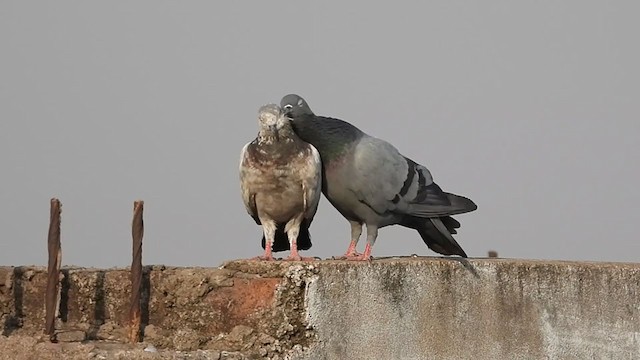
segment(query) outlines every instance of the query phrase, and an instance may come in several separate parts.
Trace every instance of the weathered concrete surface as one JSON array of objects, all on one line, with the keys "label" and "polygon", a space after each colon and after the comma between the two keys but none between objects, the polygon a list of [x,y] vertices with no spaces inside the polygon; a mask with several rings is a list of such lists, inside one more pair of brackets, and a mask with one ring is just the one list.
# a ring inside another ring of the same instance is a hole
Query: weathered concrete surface
[{"label": "weathered concrete surface", "polygon": [[[145,268],[143,305],[144,343],[135,345],[126,345],[126,318],[129,295],[129,272],[121,269],[64,269],[60,317],[57,324],[59,344],[43,342],[45,269],[30,267],[0,267],[0,321],[5,326],[0,341],[0,359],[85,359],[89,358],[128,359],[434,359],[635,359],[640,358],[640,264],[556,262],[492,259],[461,260],[434,258],[392,258],[360,263],[327,260],[307,263],[234,261],[219,268],[176,268],[157,266]],[[143,351],[150,345],[156,346],[157,352]]]},{"label": "weathered concrete surface", "polygon": [[383,260],[358,265],[335,263],[320,267],[317,277],[308,288],[308,307],[309,321],[320,340],[307,355],[307,359],[373,358],[390,359],[636,359],[640,356],[640,264],[630,264],[516,261],[504,260],[471,260],[466,267],[456,260]]},{"label": "weathered concrete surface", "polygon": [[[171,350],[168,358],[209,358],[222,359],[279,357],[299,351],[311,341],[311,333],[304,325],[304,288],[299,280],[310,276],[302,264],[274,263],[265,266],[251,262],[229,263],[225,268],[181,268],[157,266],[145,268],[143,279],[144,288],[142,313],[144,345],[153,345],[161,350]],[[56,327],[58,340],[63,344],[44,346],[40,344],[44,327],[44,296],[46,288],[46,269],[42,267],[0,267],[0,323],[4,325],[0,343],[0,348],[25,347],[25,356],[31,356],[36,352],[54,349],[63,353],[66,359],[86,359],[87,355],[75,343],[89,344],[100,349],[106,345],[111,352],[127,341],[127,318],[130,294],[129,272],[121,269],[102,270],[96,269],[66,268],[62,279],[60,309]],[[118,351],[130,351],[125,358],[135,359],[136,353],[145,354],[141,349],[129,349],[125,346]],[[0,359],[15,359],[14,353],[0,352]],[[192,354],[196,350],[212,351],[214,355]],[[181,355],[174,351],[188,352]],[[33,345],[29,339],[35,339]]]}]

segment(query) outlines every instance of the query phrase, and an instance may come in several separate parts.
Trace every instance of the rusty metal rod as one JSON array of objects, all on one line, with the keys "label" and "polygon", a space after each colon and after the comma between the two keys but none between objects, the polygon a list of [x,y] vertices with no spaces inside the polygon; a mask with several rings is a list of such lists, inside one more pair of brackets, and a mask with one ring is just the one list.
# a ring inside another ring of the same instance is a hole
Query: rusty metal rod
[{"label": "rusty metal rod", "polygon": [[132,230],[133,246],[131,270],[131,297],[129,315],[130,328],[129,331],[129,338],[132,343],[140,342],[141,313],[142,255],[142,240],[144,231],[143,216],[143,210],[144,202],[140,200],[134,202],[134,208],[132,224]]},{"label": "rusty metal rod", "polygon": [[62,253],[60,239],[61,209],[61,202],[57,199],[53,197],[50,201],[50,220],[48,236],[48,268],[47,285],[45,299],[46,314],[45,315],[45,334],[49,336],[50,341],[55,341],[55,319],[59,302],[58,300],[59,290],[60,270]]}]

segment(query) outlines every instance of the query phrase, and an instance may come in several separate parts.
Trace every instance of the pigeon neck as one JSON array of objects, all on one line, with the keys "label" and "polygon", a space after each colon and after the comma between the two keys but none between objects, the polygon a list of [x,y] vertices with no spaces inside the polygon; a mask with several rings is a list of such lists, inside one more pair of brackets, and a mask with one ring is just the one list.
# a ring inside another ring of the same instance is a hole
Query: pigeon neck
[{"label": "pigeon neck", "polygon": [[291,141],[293,135],[294,135],[293,131],[290,126],[285,126],[279,129],[261,129],[258,135],[258,140],[262,143],[267,143],[267,144]]},{"label": "pigeon neck", "polygon": [[365,134],[352,125],[339,119],[319,116],[299,116],[294,119],[293,126],[295,132],[301,140],[310,143],[316,147],[324,161],[331,161],[342,156],[352,148],[359,138]]}]

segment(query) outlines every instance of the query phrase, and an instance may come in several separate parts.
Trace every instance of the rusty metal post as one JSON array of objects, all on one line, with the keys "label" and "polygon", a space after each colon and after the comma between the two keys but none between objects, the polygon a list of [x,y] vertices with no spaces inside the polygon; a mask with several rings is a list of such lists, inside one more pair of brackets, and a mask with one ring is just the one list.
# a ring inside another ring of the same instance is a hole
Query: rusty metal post
[{"label": "rusty metal post", "polygon": [[132,253],[133,257],[131,267],[131,297],[129,315],[129,338],[132,343],[136,343],[140,341],[141,313],[142,255],[142,241],[144,229],[143,220],[143,208],[144,202],[140,200],[134,202],[134,208],[132,224],[133,251]]},{"label": "rusty metal post", "polygon": [[45,334],[49,335],[50,341],[55,341],[55,321],[58,303],[61,257],[62,256],[60,238],[61,210],[61,204],[58,199],[52,198],[50,202],[50,220],[48,236],[48,273],[45,300],[46,315],[45,316]]}]

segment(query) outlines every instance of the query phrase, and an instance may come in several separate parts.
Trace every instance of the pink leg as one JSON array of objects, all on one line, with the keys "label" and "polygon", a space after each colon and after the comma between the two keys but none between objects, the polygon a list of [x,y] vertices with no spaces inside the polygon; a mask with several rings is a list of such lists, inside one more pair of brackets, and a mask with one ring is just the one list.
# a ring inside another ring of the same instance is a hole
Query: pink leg
[{"label": "pink leg", "polygon": [[350,257],[352,258],[347,258],[347,260],[358,261],[364,261],[371,260],[372,258],[371,254],[372,246],[367,242],[366,246],[365,247],[364,253],[358,256]]},{"label": "pink leg", "polygon": [[348,260],[356,258],[362,255],[356,251],[356,241],[352,240],[346,252],[343,256],[342,256],[337,259],[346,259]]},{"label": "pink leg", "polygon": [[362,231],[362,222],[350,220],[351,234],[351,241],[349,246],[346,252],[343,256],[337,258],[340,259],[353,259],[357,258],[362,255],[356,251],[356,246],[358,241],[361,235]]},{"label": "pink leg", "polygon": [[288,258],[284,259],[287,261],[312,261],[316,259],[308,257],[303,257],[298,254],[298,243],[294,238],[291,242],[291,253]]},{"label": "pink leg", "polygon": [[287,261],[311,261],[315,260],[315,258],[309,257],[301,257],[298,252],[297,245],[297,241],[293,239],[291,246],[290,255],[289,257],[284,260]]},{"label": "pink leg", "polygon": [[270,261],[274,261],[274,259],[272,255],[272,246],[270,241],[266,241],[265,248],[265,252],[263,256],[258,256],[251,259],[254,260],[259,260]]},{"label": "pink leg", "polygon": [[346,253],[345,252],[345,257],[350,257],[362,255],[356,251],[356,241],[353,240],[351,241]]}]

